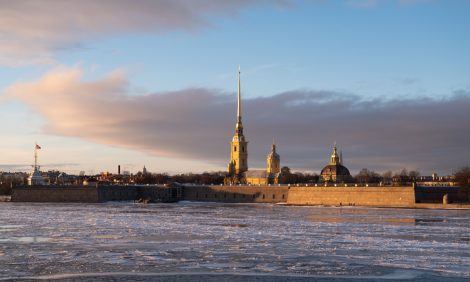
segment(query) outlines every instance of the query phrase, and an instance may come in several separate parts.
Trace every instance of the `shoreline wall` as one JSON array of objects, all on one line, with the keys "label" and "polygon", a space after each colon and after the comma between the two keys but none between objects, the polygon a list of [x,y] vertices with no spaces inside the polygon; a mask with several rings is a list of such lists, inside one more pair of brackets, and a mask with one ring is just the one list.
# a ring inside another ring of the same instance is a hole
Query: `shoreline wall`
[{"label": "shoreline wall", "polygon": [[95,203],[110,201],[131,201],[158,202],[197,201],[237,203],[285,203],[291,205],[317,205],[340,206],[408,207],[413,208],[418,204],[442,204],[444,195],[447,195],[448,203],[468,203],[467,191],[463,188],[453,187],[440,188],[434,187],[352,187],[296,186],[281,186],[275,185],[251,186],[247,185],[239,186],[176,185],[170,186],[112,186],[85,187],[74,186],[46,186],[20,187],[14,188],[11,198],[11,202],[72,202]]},{"label": "shoreline wall", "polygon": [[134,201],[142,199],[154,202],[177,202],[181,196],[181,187],[151,186],[123,186],[113,185],[111,186],[100,186],[96,187],[78,186],[48,186],[18,187],[13,189],[11,199],[12,202],[70,202],[97,203],[109,201]]},{"label": "shoreline wall", "polygon": [[189,185],[185,185],[183,191],[182,200],[191,201],[206,201],[217,202],[240,203],[280,203],[287,202],[288,194],[288,186],[250,186],[246,185],[240,186],[219,186]]},{"label": "shoreline wall", "polygon": [[414,187],[290,187],[287,204],[294,205],[317,205],[340,206],[369,206],[392,207],[411,207],[415,205],[416,200]]}]

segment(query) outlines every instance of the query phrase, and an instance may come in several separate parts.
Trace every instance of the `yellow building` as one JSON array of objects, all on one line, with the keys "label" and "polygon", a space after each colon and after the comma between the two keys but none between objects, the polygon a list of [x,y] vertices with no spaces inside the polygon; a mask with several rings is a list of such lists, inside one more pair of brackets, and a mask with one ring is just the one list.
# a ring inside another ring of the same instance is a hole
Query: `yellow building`
[{"label": "yellow building", "polygon": [[338,157],[337,150],[336,143],[335,143],[329,164],[322,169],[321,174],[321,180],[324,182],[332,182],[337,183],[350,182],[353,180],[348,169],[343,165],[342,155]]},{"label": "yellow building", "polygon": [[238,73],[238,85],[237,108],[237,120],[235,128],[235,133],[231,142],[231,158],[228,167],[228,175],[225,180],[225,184],[238,184],[242,183],[251,184],[264,184],[277,183],[278,181],[280,170],[280,158],[276,151],[276,147],[273,143],[271,152],[267,155],[267,170],[248,170],[248,142],[243,133],[243,129],[241,111],[241,96],[240,67]]},{"label": "yellow building", "polygon": [[267,159],[267,172],[270,173],[280,173],[280,157],[278,153],[276,151],[276,146],[273,141],[271,152],[268,154]]},{"label": "yellow building", "polygon": [[244,179],[247,184],[259,185],[274,184],[278,184],[280,177],[280,157],[276,150],[276,146],[273,142],[271,152],[267,156],[267,170],[249,170],[244,173]]},{"label": "yellow building", "polygon": [[231,144],[231,158],[230,162],[228,166],[228,170],[230,175],[239,177],[242,173],[248,170],[248,153],[247,146],[248,144],[243,133],[243,129],[241,113],[241,96],[240,73],[240,67],[238,73],[238,95],[237,102],[238,100],[237,109],[237,120],[235,129],[235,133],[232,139]]}]

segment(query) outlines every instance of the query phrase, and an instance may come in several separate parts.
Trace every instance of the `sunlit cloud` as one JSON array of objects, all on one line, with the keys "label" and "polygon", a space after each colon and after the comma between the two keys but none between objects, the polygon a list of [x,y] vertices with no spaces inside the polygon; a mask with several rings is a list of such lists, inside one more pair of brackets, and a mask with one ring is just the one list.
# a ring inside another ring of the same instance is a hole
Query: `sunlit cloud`
[{"label": "sunlit cloud", "polygon": [[431,0],[390,0],[392,1],[386,0],[346,0],[346,4],[353,7],[358,8],[374,8],[378,6],[387,2],[390,2],[395,3],[401,6],[409,6],[413,5],[429,3],[433,1]]},{"label": "sunlit cloud", "polygon": [[0,64],[15,66],[19,66],[31,64],[47,64],[55,61],[55,54],[58,50],[67,49],[81,49],[88,40],[125,33],[160,33],[176,31],[184,31],[189,32],[212,25],[210,18],[215,16],[236,14],[242,9],[249,6],[257,5],[278,6],[288,4],[287,0],[270,1],[264,0],[250,0],[230,1],[208,0],[195,1],[181,0],[102,0],[98,1],[90,0],[37,0],[33,1],[25,0],[1,1],[0,6]]},{"label": "sunlit cloud", "polygon": [[[470,91],[460,91],[444,99],[419,98],[395,100],[365,100],[356,95],[329,91],[297,90],[266,97],[244,99],[243,103],[245,132],[249,141],[250,167],[262,167],[273,137],[277,141],[283,164],[298,169],[319,170],[327,161],[331,145],[335,140],[344,150],[345,162],[353,171],[365,167],[378,170],[397,169],[404,167],[426,170],[441,170],[467,164],[470,154],[467,146],[470,141],[470,133],[465,129],[470,128]],[[117,70],[96,81],[84,81],[82,69],[61,67],[54,70],[36,81],[15,83],[5,91],[8,98],[22,101],[45,120],[44,133],[76,137],[93,142],[145,152],[149,155],[175,158],[200,160],[218,164],[222,169],[229,158],[229,142],[234,129],[235,117],[235,93],[226,93],[217,89],[190,88],[179,91],[141,95],[132,94],[124,71]]]}]

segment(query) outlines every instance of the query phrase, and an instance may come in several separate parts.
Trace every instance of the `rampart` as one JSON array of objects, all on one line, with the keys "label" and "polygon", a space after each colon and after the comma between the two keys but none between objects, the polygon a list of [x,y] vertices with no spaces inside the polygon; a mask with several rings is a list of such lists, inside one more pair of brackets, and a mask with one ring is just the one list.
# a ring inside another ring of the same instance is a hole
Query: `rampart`
[{"label": "rampart", "polygon": [[153,202],[173,202],[178,201],[181,197],[181,187],[149,186],[121,186],[113,185],[111,186],[100,186],[96,187],[78,186],[48,186],[18,187],[13,189],[11,200],[13,202],[77,202],[96,203],[110,201],[132,201],[143,200]]},{"label": "rampart", "polygon": [[452,186],[437,187],[433,186],[424,186],[416,188],[416,203],[442,203],[445,195],[447,195],[448,203],[458,203],[467,202],[470,200],[468,190],[464,188]]},{"label": "rampart", "polygon": [[219,186],[188,185],[184,186],[182,199],[189,201],[203,201],[241,203],[247,203],[251,202],[258,203],[276,203],[287,202],[288,194],[288,186],[249,186],[245,185],[241,186]]},{"label": "rampart", "polygon": [[287,204],[296,205],[318,205],[341,206],[369,206],[392,207],[413,207],[415,204],[415,192],[414,187],[290,187]]},{"label": "rampart", "polygon": [[191,201],[223,202],[232,203],[286,203],[292,205],[360,206],[387,207],[403,207],[414,208],[424,204],[442,204],[445,197],[448,204],[455,204],[468,203],[468,195],[465,189],[457,187],[364,187],[306,186],[266,185],[262,186],[250,185],[225,186],[205,185],[140,186],[116,186],[80,187],[62,186],[58,187],[50,186],[18,187],[13,189],[11,201],[16,202],[81,202],[96,203],[110,201],[175,202],[182,200]]}]

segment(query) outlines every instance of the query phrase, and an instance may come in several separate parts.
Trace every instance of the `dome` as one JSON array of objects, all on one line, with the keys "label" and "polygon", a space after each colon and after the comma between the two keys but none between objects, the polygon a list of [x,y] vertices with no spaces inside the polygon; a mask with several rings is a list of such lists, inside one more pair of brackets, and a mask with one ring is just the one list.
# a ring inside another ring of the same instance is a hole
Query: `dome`
[{"label": "dome", "polygon": [[270,160],[280,160],[280,156],[279,155],[276,151],[276,146],[273,142],[271,152],[267,155],[267,159]]},{"label": "dome", "polygon": [[280,158],[279,154],[278,154],[274,151],[275,152],[270,152],[267,156],[268,160],[269,159],[279,160]]},{"label": "dome", "polygon": [[331,164],[324,167],[321,172],[321,175],[329,175],[346,176],[350,176],[350,173],[348,169],[342,165],[341,164],[331,165]]}]

